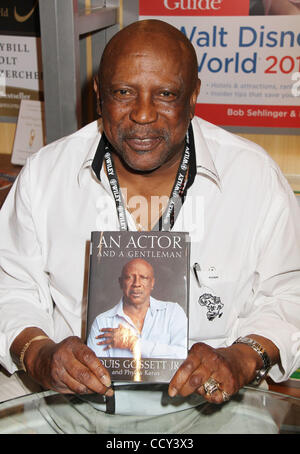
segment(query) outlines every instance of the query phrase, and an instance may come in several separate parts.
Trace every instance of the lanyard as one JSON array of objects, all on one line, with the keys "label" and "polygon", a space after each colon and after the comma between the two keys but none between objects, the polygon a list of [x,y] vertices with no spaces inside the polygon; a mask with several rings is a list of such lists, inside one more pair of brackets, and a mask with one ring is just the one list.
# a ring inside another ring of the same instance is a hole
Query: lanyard
[{"label": "lanyard", "polygon": [[114,164],[108,143],[106,141],[105,148],[105,152],[104,157],[106,165],[107,173],[112,193],[115,201],[116,209],[119,221],[120,230],[129,230],[128,227],[126,216],[125,206],[120,188],[118,179]]},{"label": "lanyard", "polygon": [[[192,127],[190,126],[186,136],[186,141],[184,151],[182,155],[175,180],[168,203],[167,207],[159,221],[153,229],[154,231],[158,230],[167,231],[171,230],[182,206],[188,186],[192,183],[191,154],[194,153],[194,144]],[[113,160],[108,141],[106,139],[104,147],[104,158],[106,166],[108,179],[115,202],[120,228],[120,230],[129,230],[126,215],[126,210]],[[185,179],[189,169],[189,174],[188,183],[185,187]]]}]

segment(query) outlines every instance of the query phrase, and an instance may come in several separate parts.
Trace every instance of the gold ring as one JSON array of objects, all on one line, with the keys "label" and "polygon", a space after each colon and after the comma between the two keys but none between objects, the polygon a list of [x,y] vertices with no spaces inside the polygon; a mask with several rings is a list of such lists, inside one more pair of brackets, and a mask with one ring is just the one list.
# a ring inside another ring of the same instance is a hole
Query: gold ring
[{"label": "gold ring", "polygon": [[203,385],[204,389],[206,394],[211,395],[211,394],[219,389],[219,384],[214,378],[210,377]]},{"label": "gold ring", "polygon": [[230,400],[230,396],[226,391],[222,390],[223,402],[226,402]]}]

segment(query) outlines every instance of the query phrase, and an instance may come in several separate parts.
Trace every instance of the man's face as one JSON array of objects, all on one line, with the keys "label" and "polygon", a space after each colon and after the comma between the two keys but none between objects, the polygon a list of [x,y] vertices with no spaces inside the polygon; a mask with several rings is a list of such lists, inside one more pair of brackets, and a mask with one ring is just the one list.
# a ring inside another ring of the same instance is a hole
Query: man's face
[{"label": "man's face", "polygon": [[196,89],[191,82],[188,64],[182,56],[182,52],[168,42],[158,42],[158,37],[154,34],[152,43],[146,43],[130,40],[127,46],[114,53],[110,67],[106,66],[100,88],[101,112],[105,134],[119,156],[131,169],[141,171],[151,171],[160,167],[182,153],[187,129],[193,114],[198,92],[198,85]]},{"label": "man's face", "polygon": [[154,285],[154,279],[153,270],[151,266],[146,262],[141,260],[134,260],[128,263],[124,268],[120,279],[120,283],[123,293],[124,302],[128,304],[135,305],[139,305],[148,304],[150,300],[150,295]]}]

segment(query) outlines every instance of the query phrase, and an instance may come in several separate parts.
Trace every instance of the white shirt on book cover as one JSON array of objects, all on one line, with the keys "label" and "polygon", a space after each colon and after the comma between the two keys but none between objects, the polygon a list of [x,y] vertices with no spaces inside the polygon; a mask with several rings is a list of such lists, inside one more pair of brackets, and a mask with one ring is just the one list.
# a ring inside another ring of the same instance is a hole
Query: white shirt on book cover
[{"label": "white shirt on book cover", "polygon": [[187,333],[188,321],[185,313],[178,303],[161,301],[150,296],[150,305],[146,314],[141,334],[137,329],[129,316],[123,312],[123,299],[113,308],[97,316],[92,324],[88,339],[87,344],[95,352],[98,357],[132,357],[132,353],[128,349],[114,348],[106,349],[106,345],[97,345],[102,340],[95,337],[101,334],[101,328],[118,328],[120,324],[129,329],[137,336],[142,358],[185,359],[187,355]]}]

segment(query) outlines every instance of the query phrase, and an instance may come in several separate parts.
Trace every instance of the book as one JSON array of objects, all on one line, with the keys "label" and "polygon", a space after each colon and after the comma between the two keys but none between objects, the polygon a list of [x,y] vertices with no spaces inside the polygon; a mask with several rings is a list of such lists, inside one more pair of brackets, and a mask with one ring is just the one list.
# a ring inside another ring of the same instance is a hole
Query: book
[{"label": "book", "polygon": [[188,316],[189,296],[190,242],[188,234],[184,232],[148,232],[107,231],[103,232],[92,232],[91,240],[86,336],[86,342],[110,373],[112,381],[167,383],[187,356],[188,348]]},{"label": "book", "polygon": [[42,101],[34,100],[21,100],[18,118],[11,159],[11,164],[24,165],[28,157],[44,146],[45,142],[44,119],[44,104]]}]

